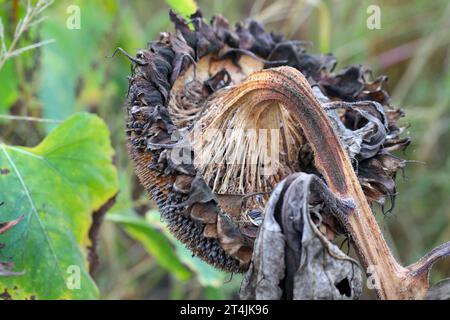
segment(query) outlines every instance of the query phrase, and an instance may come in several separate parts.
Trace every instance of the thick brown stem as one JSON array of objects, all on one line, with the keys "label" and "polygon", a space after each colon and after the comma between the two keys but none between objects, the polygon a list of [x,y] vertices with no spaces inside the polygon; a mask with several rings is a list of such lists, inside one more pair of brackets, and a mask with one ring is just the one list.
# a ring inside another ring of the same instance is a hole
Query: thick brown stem
[{"label": "thick brown stem", "polygon": [[428,289],[428,272],[433,262],[450,253],[450,243],[441,246],[415,264],[406,268],[401,266],[393,256],[386,243],[379,227],[369,206],[346,152],[331,125],[325,112],[315,97],[308,82],[300,72],[290,67],[275,68],[254,73],[243,83],[231,90],[224,98],[224,104],[234,104],[241,100],[257,105],[267,101],[276,101],[284,105],[297,119],[305,136],[314,152],[316,166],[324,177],[330,189],[344,201],[349,204],[349,211],[339,217],[346,229],[350,234],[361,261],[367,272],[372,273],[380,281],[375,281],[377,294],[382,299],[419,299],[424,297]]}]

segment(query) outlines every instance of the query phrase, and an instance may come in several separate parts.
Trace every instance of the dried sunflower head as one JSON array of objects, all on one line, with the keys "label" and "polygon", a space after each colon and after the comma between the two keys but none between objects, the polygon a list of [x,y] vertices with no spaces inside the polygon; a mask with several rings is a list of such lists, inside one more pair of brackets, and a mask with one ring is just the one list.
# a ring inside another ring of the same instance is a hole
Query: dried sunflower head
[{"label": "dried sunflower head", "polygon": [[[261,24],[253,20],[231,27],[225,18],[216,16],[207,24],[199,11],[191,16],[191,25],[171,11],[170,18],[176,27],[174,32],[162,33],[159,40],[151,43],[133,58],[133,72],[130,78],[127,105],[127,128],[129,153],[135,164],[137,174],[142,184],[157,204],[171,231],[197,255],[214,266],[230,271],[241,271],[247,268],[251,259],[254,241],[269,197],[276,184],[290,174],[296,172],[312,173],[321,176],[311,145],[299,123],[299,114],[294,112],[281,100],[272,99],[270,90],[255,90],[264,84],[270,85],[283,77],[293,80],[290,70],[296,69],[303,74],[350,158],[368,201],[384,205],[386,197],[395,198],[395,174],[405,166],[405,161],[391,154],[409,145],[409,139],[400,137],[403,130],[397,123],[403,113],[392,106],[386,88],[387,77],[372,79],[370,71],[361,66],[350,66],[335,73],[336,59],[331,55],[316,55],[307,53],[301,42],[285,39],[282,35],[266,32]],[[323,219],[334,234],[341,231],[341,226],[329,213],[322,198],[312,196],[309,200],[310,207],[328,219]],[[273,79],[262,78],[260,71],[273,68]],[[326,133],[320,139],[327,140]],[[297,92],[299,100],[304,97]]]}]

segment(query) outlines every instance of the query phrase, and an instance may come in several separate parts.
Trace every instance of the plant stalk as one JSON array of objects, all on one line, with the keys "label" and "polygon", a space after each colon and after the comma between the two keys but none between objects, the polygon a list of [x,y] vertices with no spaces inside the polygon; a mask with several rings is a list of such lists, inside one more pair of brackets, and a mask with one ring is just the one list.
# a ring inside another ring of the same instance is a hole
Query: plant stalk
[{"label": "plant stalk", "polygon": [[246,100],[255,105],[269,101],[277,101],[290,111],[296,118],[315,155],[315,164],[325,179],[330,189],[348,205],[348,212],[340,213],[338,217],[351,237],[365,271],[374,279],[374,287],[380,299],[422,299],[428,291],[428,276],[430,268],[435,261],[450,254],[450,242],[438,247],[415,264],[408,267],[401,266],[392,254],[375,219],[345,150],[328,119],[327,114],[315,97],[309,84],[303,75],[291,66],[260,71],[250,75],[246,81],[226,94],[224,104],[232,104]]}]

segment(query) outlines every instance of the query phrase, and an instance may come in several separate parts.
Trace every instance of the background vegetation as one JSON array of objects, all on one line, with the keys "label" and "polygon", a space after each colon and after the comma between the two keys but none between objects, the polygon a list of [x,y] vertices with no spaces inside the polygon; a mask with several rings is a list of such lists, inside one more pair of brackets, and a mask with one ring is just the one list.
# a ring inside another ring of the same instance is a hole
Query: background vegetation
[{"label": "background vegetation", "polygon": [[[76,1],[61,0],[49,6],[42,14],[46,19],[25,31],[17,44],[17,48],[36,46],[3,62],[0,54],[0,143],[30,147],[36,146],[56,126],[76,113],[84,111],[97,114],[107,123],[115,152],[114,163],[118,170],[119,195],[101,230],[99,247],[100,263],[94,275],[102,299],[161,299],[165,298],[194,299],[202,298],[221,299],[237,297],[240,275],[229,276],[216,271],[195,259],[167,233],[152,205],[137,182],[125,149],[124,118],[123,104],[126,94],[130,63],[123,57],[108,58],[118,46],[133,54],[163,31],[172,30],[168,17],[169,4],[185,14],[193,9],[193,1],[136,0]],[[366,1],[348,0],[259,0],[251,1],[229,0],[197,0],[207,19],[220,12],[232,22],[252,17],[265,23],[267,28],[279,31],[294,39],[311,41],[310,52],[332,52],[338,59],[338,70],[348,64],[363,64],[371,67],[375,75],[384,74],[390,76],[389,87],[395,105],[401,106],[407,112],[404,122],[410,124],[408,131],[413,142],[403,157],[412,160],[406,168],[404,177],[398,176],[399,189],[395,209],[386,216],[378,212],[377,216],[395,254],[406,264],[417,259],[430,248],[450,239],[450,18],[450,1],[400,0],[395,1],[379,0]],[[6,48],[13,44],[16,25],[26,14],[26,1],[0,0],[0,16],[3,20]],[[369,30],[366,26],[367,8],[371,3],[380,6],[382,15],[382,30]],[[75,3],[81,7],[81,30],[66,29],[67,8]],[[431,282],[450,276],[450,259],[436,265]],[[21,117],[51,119],[43,122]],[[0,197],[7,191],[1,188]]]}]

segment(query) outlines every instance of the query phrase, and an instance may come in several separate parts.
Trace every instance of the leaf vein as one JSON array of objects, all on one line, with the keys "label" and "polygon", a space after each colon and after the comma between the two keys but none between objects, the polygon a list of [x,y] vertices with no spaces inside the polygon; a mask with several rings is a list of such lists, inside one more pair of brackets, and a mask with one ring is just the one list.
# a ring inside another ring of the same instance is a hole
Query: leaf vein
[{"label": "leaf vein", "polygon": [[47,234],[47,231],[39,216],[37,209],[33,200],[30,192],[18,168],[12,158],[11,158],[4,145],[0,145],[0,146],[6,158],[11,165],[21,185],[30,204],[36,218],[41,229],[50,251],[52,256],[56,263],[59,275],[60,275],[63,281],[65,281],[65,277],[61,272],[61,267],[58,258],[49,238]]}]

